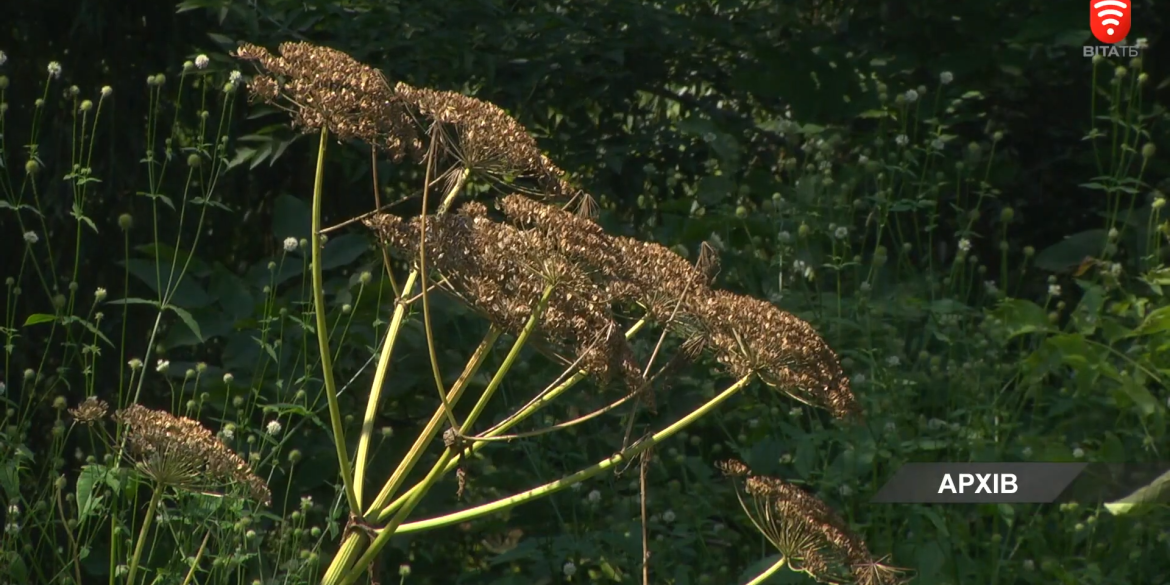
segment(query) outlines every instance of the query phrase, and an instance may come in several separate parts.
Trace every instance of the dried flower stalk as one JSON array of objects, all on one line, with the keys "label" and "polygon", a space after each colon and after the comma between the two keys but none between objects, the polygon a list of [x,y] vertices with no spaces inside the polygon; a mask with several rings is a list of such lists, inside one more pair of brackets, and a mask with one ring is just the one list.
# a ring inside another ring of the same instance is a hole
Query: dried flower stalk
[{"label": "dried flower stalk", "polygon": [[183,417],[176,417],[164,411],[154,410],[135,404],[114,414],[117,421],[126,425],[126,436],[131,458],[146,475],[165,486],[194,491],[217,488],[235,483],[244,485],[251,496],[266,505],[271,501],[270,491],[265,482],[255,475],[247,464],[197,421]]},{"label": "dried flower stalk", "polygon": [[741,462],[732,460],[719,464],[726,474],[736,478],[740,488],[751,500],[750,506],[741,498],[741,503],[755,525],[788,561],[793,570],[805,572],[822,583],[867,585],[895,585],[906,582],[902,570],[884,564],[882,559],[875,559],[860,538],[853,534],[843,520],[825,503],[798,487],[775,477],[755,475]]},{"label": "dried flower stalk", "polygon": [[92,425],[103,419],[109,411],[109,405],[104,401],[93,396],[80,403],[76,408],[69,410],[70,415],[79,423],[86,425]]}]

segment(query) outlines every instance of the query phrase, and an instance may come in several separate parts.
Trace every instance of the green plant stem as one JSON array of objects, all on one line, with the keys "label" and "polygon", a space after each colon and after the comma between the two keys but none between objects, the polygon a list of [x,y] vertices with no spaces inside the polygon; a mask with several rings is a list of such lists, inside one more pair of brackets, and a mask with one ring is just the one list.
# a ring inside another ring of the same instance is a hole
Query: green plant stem
[{"label": "green plant stem", "polygon": [[[425,488],[397,512],[389,524],[379,531],[378,535],[341,582],[341,585],[351,585],[394,535],[424,531],[462,523],[511,508],[561,491],[630,460],[667,439],[709,413],[715,408],[737,393],[751,381],[752,374],[740,379],[716,396],[670,426],[606,459],[566,477],[513,496],[436,518],[406,524],[402,523],[420,501],[429,487]],[[439,475],[437,466],[426,479],[432,483]]]},{"label": "green plant stem", "polygon": [[[579,371],[571,377],[499,424],[481,435],[485,439],[489,439],[503,434],[538,411],[553,400],[569,390],[589,375],[584,371]],[[380,512],[379,521],[385,521],[391,513],[399,508],[422,489],[422,482],[414,486]],[[449,473],[458,465],[457,460],[452,457],[441,458],[434,467],[442,467],[441,474]],[[475,453],[493,441],[487,440],[477,440],[467,447],[466,453]],[[627,338],[631,338],[645,326],[647,319],[642,319],[629,328],[625,334]]]},{"label": "green plant stem", "polygon": [[204,537],[189,570],[186,575],[181,585],[189,585],[193,578],[199,563],[206,549],[206,547],[211,535],[209,530]]},{"label": "green plant stem", "polygon": [[[371,514],[396,492],[436,435],[444,416],[441,404],[418,437],[404,458],[400,460],[399,464],[379,494],[377,499],[366,514]],[[493,326],[469,360],[463,373],[448,393],[447,403],[452,406],[457,403],[486,358],[490,349],[499,338],[501,331]]]},{"label": "green plant stem", "polygon": [[[369,448],[374,429],[374,423],[389,366],[390,359],[403,322],[408,304],[407,299],[420,275],[421,266],[408,274],[402,293],[402,297],[396,307],[391,320],[391,324],[381,351],[368,398],[355,462],[355,485],[357,502],[361,503],[363,495]],[[441,203],[440,213],[445,212],[451,202],[462,190],[469,176],[469,171],[463,170],[453,186],[444,197]],[[442,408],[445,412],[448,405],[444,404]],[[384,497],[380,493],[379,500]]]},{"label": "green plant stem", "polygon": [[782,557],[782,558],[766,570],[745,584],[746,585],[761,585],[767,581],[767,579],[785,567],[787,563],[787,557]]},{"label": "green plant stem", "polygon": [[367,542],[367,538],[365,534],[354,529],[348,533],[322,578],[321,585],[338,583],[352,565],[355,559]]},{"label": "green plant stem", "polygon": [[329,343],[323,286],[321,227],[321,213],[325,154],[328,141],[328,131],[321,129],[313,195],[311,244],[313,296],[317,335],[322,371],[339,468],[350,510],[356,515],[362,510],[354,488],[354,483],[347,450],[344,430],[332,365],[332,356]]},{"label": "green plant stem", "polygon": [[163,489],[162,485],[156,483],[152,491],[152,495],[147,507],[145,515],[135,545],[134,551],[128,565],[128,570],[126,584],[133,585],[136,583],[136,575],[149,531],[152,525],[156,510],[161,500]]}]

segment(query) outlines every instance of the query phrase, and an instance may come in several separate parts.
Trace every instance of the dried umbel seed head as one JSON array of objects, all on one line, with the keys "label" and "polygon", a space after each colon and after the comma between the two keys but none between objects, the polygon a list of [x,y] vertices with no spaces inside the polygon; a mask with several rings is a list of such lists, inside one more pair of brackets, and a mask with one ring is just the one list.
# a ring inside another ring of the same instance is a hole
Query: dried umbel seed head
[{"label": "dried umbel seed head", "polygon": [[184,417],[176,417],[164,411],[148,409],[138,404],[116,412],[115,419],[126,426],[126,437],[129,448],[129,457],[144,474],[163,486],[192,491],[216,489],[233,484],[243,485],[253,498],[267,505],[270,501],[270,492],[265,482],[253,474],[249,466],[198,422]]},{"label": "dried umbel seed head", "polygon": [[492,176],[519,174],[534,176],[541,187],[563,196],[567,187],[562,178],[564,173],[540,152],[535,141],[521,124],[496,105],[454,92],[415,87],[400,82],[394,87],[395,94],[426,118],[438,123],[433,130],[447,151],[465,167]]},{"label": "dried umbel seed head", "polygon": [[109,410],[109,405],[104,401],[92,396],[81,403],[75,408],[69,410],[70,415],[79,423],[87,425],[91,425],[100,421],[105,417]]},{"label": "dried umbel seed head", "polygon": [[289,109],[294,114],[294,124],[306,130],[327,129],[341,139],[358,139],[383,149],[396,159],[406,154],[418,155],[421,151],[421,143],[409,111],[380,72],[358,62],[342,52],[302,42],[281,43],[277,57],[257,45],[243,44],[235,55],[239,58],[256,62],[271,75],[257,75],[251,80],[249,87],[252,98]]},{"label": "dried umbel seed head", "polygon": [[739,378],[754,372],[766,383],[811,406],[824,408],[838,418],[860,415],[860,411],[836,355],[810,324],[765,301],[724,291],[712,292],[689,303],[691,312],[697,315],[715,358]]},{"label": "dried umbel seed head", "polygon": [[754,524],[788,561],[793,570],[805,572],[819,581],[829,583],[868,585],[892,585],[904,583],[903,570],[888,566],[871,555],[863,541],[852,532],[841,518],[825,503],[798,487],[778,478],[755,475],[740,461],[727,461],[718,465],[736,479],[740,503]]},{"label": "dried umbel seed head", "polygon": [[[456,215],[428,217],[426,231],[428,267],[439,273],[441,286],[504,330],[516,333],[523,329],[547,286],[552,284],[554,288],[533,339],[533,345],[565,363],[579,362],[579,366],[605,381],[616,374],[632,386],[640,371],[629,347],[611,315],[608,297],[571,260],[546,250],[536,233],[491,221],[481,204],[468,204]],[[420,222],[418,218],[409,221],[390,215],[378,215],[364,221],[397,256],[414,259],[418,253]]]}]

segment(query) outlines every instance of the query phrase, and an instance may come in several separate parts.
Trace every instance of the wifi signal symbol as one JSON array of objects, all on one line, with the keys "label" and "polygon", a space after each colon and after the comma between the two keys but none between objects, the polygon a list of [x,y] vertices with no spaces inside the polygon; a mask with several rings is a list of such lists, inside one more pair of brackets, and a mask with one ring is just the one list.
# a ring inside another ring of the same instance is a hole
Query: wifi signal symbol
[{"label": "wifi signal symbol", "polygon": [[1090,0],[1090,24],[1092,33],[1097,40],[1106,44],[1114,44],[1126,38],[1130,30],[1131,20],[1129,0],[1125,1],[1119,0]]}]

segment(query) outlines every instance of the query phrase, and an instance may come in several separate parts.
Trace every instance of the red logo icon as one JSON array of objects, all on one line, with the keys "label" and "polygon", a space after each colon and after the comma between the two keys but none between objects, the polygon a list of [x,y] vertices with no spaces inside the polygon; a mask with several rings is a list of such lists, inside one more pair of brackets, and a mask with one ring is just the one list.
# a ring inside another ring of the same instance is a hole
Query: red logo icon
[{"label": "red logo icon", "polygon": [[1124,39],[1129,33],[1131,24],[1130,9],[1130,0],[1090,0],[1090,20],[1091,30],[1095,38],[1103,43],[1114,44]]}]

